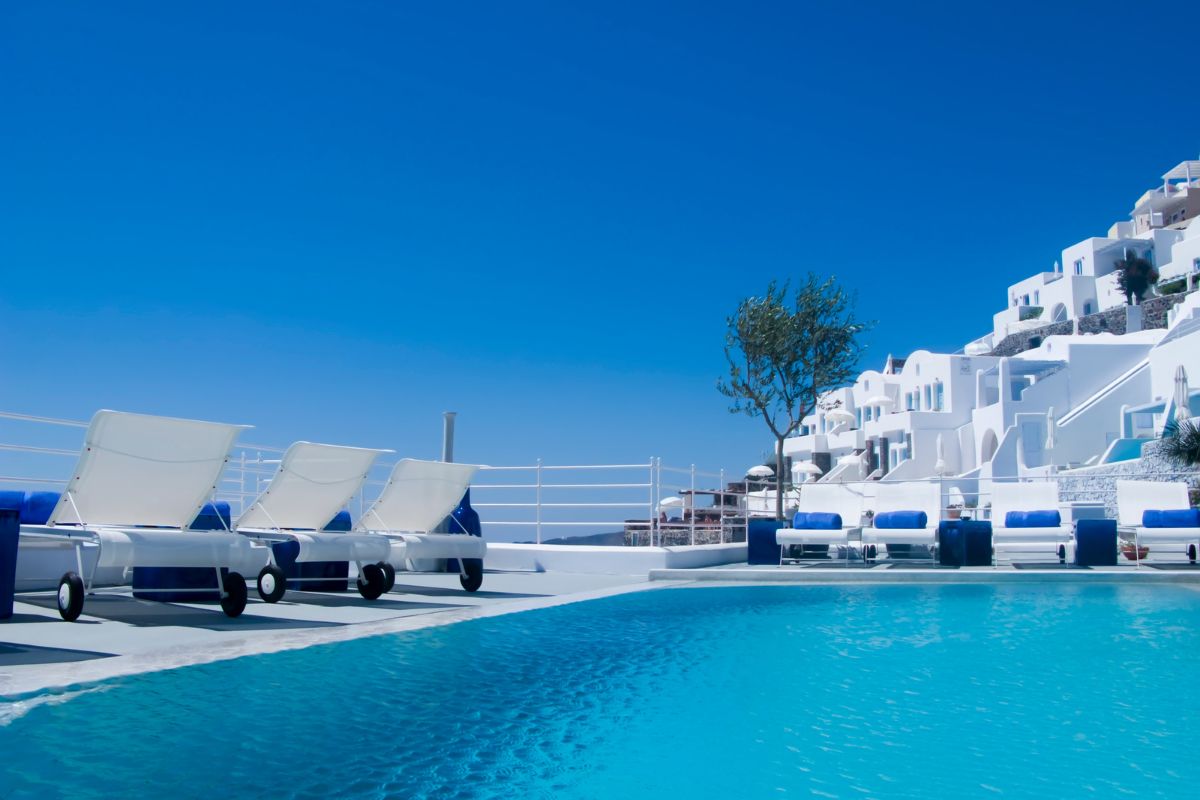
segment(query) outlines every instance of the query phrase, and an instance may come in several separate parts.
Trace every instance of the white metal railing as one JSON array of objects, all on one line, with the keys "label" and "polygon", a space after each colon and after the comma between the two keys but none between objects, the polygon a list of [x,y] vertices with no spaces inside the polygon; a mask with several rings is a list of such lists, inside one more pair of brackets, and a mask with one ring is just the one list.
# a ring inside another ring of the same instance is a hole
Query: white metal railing
[{"label": "white metal railing", "polygon": [[[725,471],[715,473],[664,465],[659,458],[651,458],[645,462],[617,464],[549,465],[539,459],[534,465],[482,466],[472,485],[473,503],[487,527],[505,532],[505,539],[529,530],[535,543],[542,544],[551,530],[576,536],[591,533],[621,533],[622,543],[651,545],[726,542],[745,538],[745,494],[725,489]],[[5,424],[0,430],[0,488],[22,486],[65,487],[71,463],[78,456],[87,422],[0,411],[0,423],[11,423],[22,430],[18,433]],[[285,449],[266,445],[249,443],[236,445],[213,499],[229,502],[234,516],[239,516],[270,482]],[[382,459],[375,464],[363,488],[348,504],[360,519],[371,499],[381,490],[396,461]],[[49,426],[63,429],[50,446],[29,439],[45,440]],[[674,492],[681,496],[681,504],[664,510],[661,502]],[[695,498],[706,496],[715,499],[712,507],[700,507]],[[717,489],[700,487],[715,480]]]}]

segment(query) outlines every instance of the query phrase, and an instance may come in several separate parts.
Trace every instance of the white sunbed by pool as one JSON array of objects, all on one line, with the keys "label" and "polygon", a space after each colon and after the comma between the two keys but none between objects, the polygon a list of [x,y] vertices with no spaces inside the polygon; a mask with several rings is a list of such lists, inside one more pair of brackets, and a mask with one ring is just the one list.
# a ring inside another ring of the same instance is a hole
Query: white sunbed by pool
[{"label": "white sunbed by pool", "polygon": [[[100,410],[93,417],[86,432],[84,446],[67,486],[44,525],[23,525],[20,530],[22,543],[75,549],[76,569],[63,575],[58,584],[58,609],[64,619],[75,620],[82,611],[86,594],[93,592],[95,570],[106,568],[129,570],[139,567],[202,567],[214,569],[222,608],[231,618],[241,614],[248,598],[243,574],[255,574],[267,560],[267,549],[229,531],[194,531],[187,529],[213,494],[237,437],[245,426]],[[96,551],[91,571],[84,570],[84,550]],[[143,589],[147,592],[195,591],[195,587]]]},{"label": "white sunbed by pool", "polygon": [[880,545],[886,549],[889,545],[914,545],[932,547],[936,545],[941,513],[941,487],[935,482],[916,482],[892,483],[882,482],[878,486],[873,508],[876,522],[881,514],[902,511],[925,512],[928,524],[919,528],[878,528],[873,525],[863,529],[862,536],[865,557],[876,558]]},{"label": "white sunbed by pool", "polygon": [[387,537],[390,543],[388,562],[397,570],[418,568],[422,563],[456,558],[459,565],[461,585],[468,591],[476,591],[482,583],[483,569],[482,561],[486,554],[486,544],[482,538],[461,533],[434,533],[435,529],[460,503],[479,466],[468,464],[402,459],[395,467],[380,495],[359,520],[355,530]]},{"label": "white sunbed by pool", "polygon": [[1061,511],[1057,484],[1049,481],[1030,483],[994,483],[992,489],[993,549],[998,559],[1002,553],[1010,559],[1017,554],[1052,555],[1061,561],[1066,561],[1073,557],[1074,545],[1073,527],[1069,520],[1056,526],[1034,527],[1008,527],[1006,523],[1010,512],[1049,511]]},{"label": "white sunbed by pool", "polygon": [[1191,562],[1195,563],[1200,547],[1200,527],[1146,527],[1143,523],[1144,512],[1154,510],[1180,510],[1190,508],[1187,484],[1179,482],[1168,482],[1125,480],[1117,480],[1118,524],[1122,530],[1133,533],[1136,547],[1146,546],[1150,548],[1150,556],[1154,555],[1157,545],[1178,545]]},{"label": "white sunbed by pool", "polygon": [[[284,542],[293,542],[299,547],[295,562],[354,562],[358,570],[357,589],[364,598],[374,601],[394,585],[394,570],[388,562],[390,543],[385,537],[371,534],[323,530],[362,488],[378,456],[392,451],[323,444],[299,441],[288,448],[267,487],[236,521],[234,528],[240,534],[268,546]],[[271,561],[258,573],[257,586],[260,597],[270,604],[282,599],[291,583],[302,589],[305,581],[329,582],[329,578],[287,577],[272,553]]]},{"label": "white sunbed by pool", "polygon": [[[776,531],[776,543],[785,548],[794,545],[815,545],[840,546],[846,548],[846,558],[849,558],[849,538],[852,531],[860,528],[863,505],[861,490],[841,483],[812,483],[801,486],[797,513],[826,513],[840,515],[841,527],[829,529],[783,528]],[[781,564],[785,559],[786,549],[781,549]]]}]

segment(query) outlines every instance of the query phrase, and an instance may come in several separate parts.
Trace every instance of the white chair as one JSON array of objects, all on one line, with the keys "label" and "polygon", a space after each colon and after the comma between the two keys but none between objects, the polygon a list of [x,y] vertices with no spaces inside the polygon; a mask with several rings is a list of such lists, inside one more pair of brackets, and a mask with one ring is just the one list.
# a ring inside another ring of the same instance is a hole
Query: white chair
[{"label": "white chair", "polygon": [[913,545],[933,547],[937,542],[937,534],[941,513],[941,486],[932,482],[907,482],[887,483],[878,483],[874,506],[875,518],[884,513],[899,511],[924,511],[927,518],[927,525],[922,528],[880,529],[873,526],[862,529],[862,540],[865,551],[864,555],[874,559],[878,554],[878,547],[882,544],[886,548],[891,545]]},{"label": "white chair", "polygon": [[387,536],[390,542],[389,562],[395,569],[418,569],[423,562],[440,562],[446,559],[456,559],[459,565],[461,586],[468,591],[476,591],[482,583],[486,543],[479,537],[458,533],[434,533],[436,528],[460,503],[479,466],[466,464],[402,459],[395,467],[384,489],[359,522],[355,530]]},{"label": "white chair", "polygon": [[[216,490],[218,481],[242,426],[100,410],[91,420],[79,460],[65,489],[45,525],[22,525],[21,538],[74,550],[76,569],[63,575],[58,584],[58,609],[64,620],[75,620],[82,611],[85,595],[92,592],[96,570],[115,568],[126,574],[136,567],[213,568],[222,609],[232,618],[242,614],[248,597],[243,573],[255,574],[267,560],[267,549],[229,531],[192,531],[187,528]],[[92,570],[85,580],[84,549],[96,551]],[[139,589],[140,593],[195,591],[195,587]]]},{"label": "white chair", "polygon": [[[784,548],[794,545],[816,545],[839,546],[846,548],[847,563],[849,558],[849,537],[851,532],[861,527],[860,521],[863,505],[861,491],[845,484],[835,483],[814,483],[805,485],[801,488],[797,512],[838,514],[841,518],[841,527],[834,529],[805,529],[781,528],[776,531],[776,543]],[[785,550],[781,549],[781,564]]]},{"label": "white chair", "polygon": [[1068,521],[1049,527],[1007,527],[1006,522],[1009,512],[1040,511],[1061,511],[1057,484],[1050,481],[1031,483],[994,483],[992,489],[992,536],[993,548],[998,559],[1002,552],[1008,556],[1018,553],[1031,553],[1044,554],[1047,550],[1063,562],[1073,557],[1074,547],[1073,525]]},{"label": "white chair", "polygon": [[[267,487],[235,523],[235,530],[253,540],[269,546],[292,541],[299,547],[295,562],[354,562],[358,570],[357,589],[365,599],[374,600],[392,588],[396,574],[388,561],[390,542],[382,536],[347,532],[330,532],[323,529],[362,487],[378,455],[389,451],[303,442],[296,442],[289,447]],[[329,578],[288,577],[278,564],[272,547],[271,563],[263,567],[258,576],[257,587],[261,598],[271,604],[281,599],[291,583],[302,589],[306,581],[329,582]]]},{"label": "white chair", "polygon": [[1200,528],[1192,527],[1166,528],[1148,528],[1143,525],[1143,513],[1148,510],[1165,510],[1186,509],[1190,507],[1187,484],[1177,482],[1168,482],[1117,480],[1118,523],[1121,528],[1134,534],[1136,547],[1147,546],[1154,552],[1153,545],[1181,545],[1184,553],[1191,562],[1195,563],[1200,545]]}]

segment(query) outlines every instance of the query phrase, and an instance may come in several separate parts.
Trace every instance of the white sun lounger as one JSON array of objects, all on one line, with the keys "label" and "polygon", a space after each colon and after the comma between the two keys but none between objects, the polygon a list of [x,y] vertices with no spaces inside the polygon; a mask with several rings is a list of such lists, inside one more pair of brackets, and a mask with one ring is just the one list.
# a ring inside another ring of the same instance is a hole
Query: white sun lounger
[{"label": "white sun lounger", "polygon": [[[222,609],[233,618],[245,609],[247,594],[243,573],[255,574],[267,559],[267,549],[229,531],[192,531],[187,529],[213,493],[242,426],[100,410],[91,420],[80,457],[66,488],[45,525],[22,525],[21,535],[43,544],[54,543],[75,549],[77,572],[68,572],[59,580],[58,607],[63,619],[74,620],[82,611],[85,594],[91,592],[96,568],[175,567],[207,567],[215,570]],[[97,549],[93,572],[84,579],[83,548]],[[195,591],[195,587],[146,589],[138,592]]]},{"label": "white sun lounger", "polygon": [[863,528],[862,537],[864,556],[871,558],[877,557],[879,545],[920,545],[932,547],[936,544],[941,512],[941,486],[932,482],[904,482],[900,483],[879,483],[874,504],[875,519],[882,513],[897,511],[924,511],[927,518],[927,527],[908,529],[880,529],[873,526]]},{"label": "white sun lounger", "polygon": [[432,532],[460,503],[478,466],[465,464],[404,459],[397,464],[381,494],[360,519],[355,530],[387,536],[390,541],[389,563],[396,569],[412,569],[419,561],[456,559],[459,564],[461,585],[468,591],[476,591],[482,583],[482,560],[486,553],[486,544],[482,538],[461,533],[436,533]]},{"label": "white sun lounger", "polygon": [[1009,512],[1032,511],[1061,511],[1057,483],[1047,481],[1034,483],[992,483],[992,513],[993,549],[997,558],[1003,553],[1008,556],[1018,553],[1037,554],[1051,553],[1062,562],[1073,558],[1074,546],[1073,525],[1068,521],[1054,527],[1007,527],[1005,523]]},{"label": "white sun lounger", "polygon": [[[394,571],[387,560],[390,551],[389,540],[379,535],[322,530],[362,487],[372,466],[380,454],[391,451],[297,442],[288,448],[268,486],[235,523],[235,531],[266,545],[294,541],[300,548],[295,562],[353,561],[358,569],[357,589],[366,599],[373,600],[389,590],[394,582]],[[328,578],[287,578],[272,554],[271,563],[263,567],[258,576],[257,588],[264,602],[275,603],[283,597],[290,583],[308,580],[327,582]]]},{"label": "white sun lounger", "polygon": [[1118,524],[1123,529],[1134,534],[1136,547],[1145,546],[1151,547],[1151,555],[1155,552],[1154,545],[1179,545],[1190,561],[1195,562],[1200,548],[1200,528],[1188,527],[1148,528],[1143,525],[1143,513],[1148,510],[1162,510],[1185,509],[1190,507],[1187,484],[1179,482],[1168,482],[1117,480]]},{"label": "white sun lounger", "polygon": [[[847,561],[849,557],[849,536],[852,531],[861,527],[863,500],[860,490],[841,483],[814,483],[801,486],[797,512],[837,513],[842,519],[842,527],[835,529],[806,529],[782,528],[776,531],[776,543],[785,548],[792,545],[824,545],[845,547]],[[781,563],[785,558],[781,549]]]}]

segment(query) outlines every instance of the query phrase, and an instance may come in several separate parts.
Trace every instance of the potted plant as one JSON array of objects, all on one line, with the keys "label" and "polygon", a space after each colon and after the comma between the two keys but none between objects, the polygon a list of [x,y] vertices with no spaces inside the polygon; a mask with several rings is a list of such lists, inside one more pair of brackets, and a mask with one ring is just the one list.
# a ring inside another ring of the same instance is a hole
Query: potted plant
[{"label": "potted plant", "polygon": [[1132,538],[1122,538],[1119,542],[1119,550],[1125,558],[1131,561],[1138,561],[1145,560],[1149,553],[1149,549],[1147,545],[1137,546]]}]

